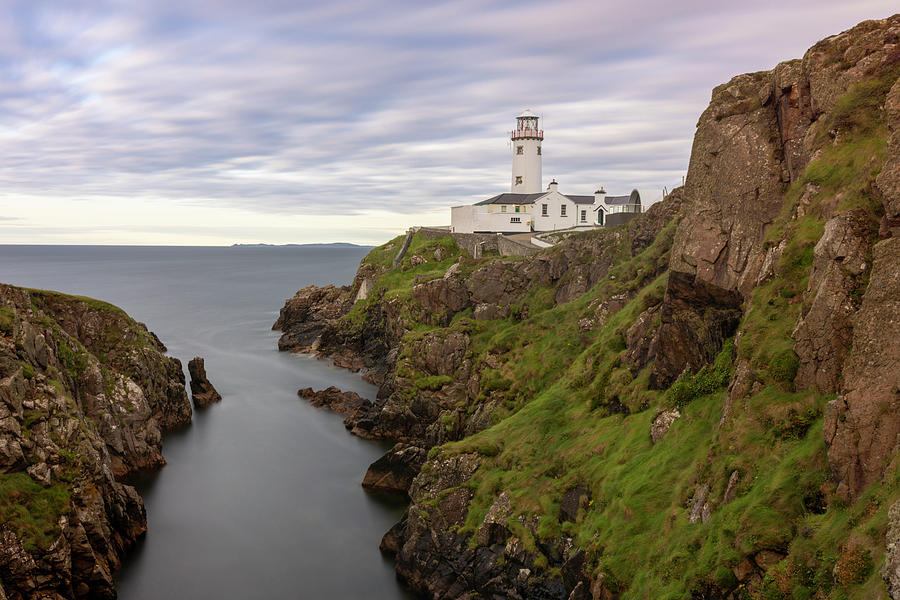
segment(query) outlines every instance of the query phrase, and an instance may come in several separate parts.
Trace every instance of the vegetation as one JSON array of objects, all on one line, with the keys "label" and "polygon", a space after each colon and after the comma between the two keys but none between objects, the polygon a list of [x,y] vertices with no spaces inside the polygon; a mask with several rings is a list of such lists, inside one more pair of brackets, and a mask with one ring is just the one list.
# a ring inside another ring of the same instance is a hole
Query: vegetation
[{"label": "vegetation", "polygon": [[70,511],[70,493],[66,485],[58,484],[45,487],[34,481],[27,473],[0,474],[0,522],[10,525],[23,542],[26,551],[45,550],[58,536],[60,532],[58,524],[59,517]]},{"label": "vegetation", "polygon": [[[888,474],[885,486],[873,486],[850,507],[834,495],[822,432],[824,408],[831,396],[793,389],[799,362],[791,332],[812,301],[807,292],[816,243],[823,234],[825,215],[852,211],[877,230],[881,200],[872,186],[886,155],[887,132],[880,106],[900,67],[895,64],[871,80],[852,86],[828,118],[817,124],[822,149],[786,193],[782,215],[767,228],[767,246],[777,250],[773,276],[751,292],[736,339],[728,340],[714,362],[694,373],[686,372],[666,391],[649,390],[649,366],[639,370],[626,360],[626,334],[642,314],[658,327],[651,309],[661,302],[668,280],[665,272],[676,223],[670,223],[648,249],[632,257],[627,227],[619,238],[604,230],[582,235],[604,237],[617,261],[606,277],[576,300],[557,305],[555,287],[533,286],[509,308],[509,317],[479,322],[468,310],[438,324],[418,325],[410,288],[416,283],[441,276],[453,262],[470,272],[495,256],[475,261],[461,254],[449,238],[443,242],[447,258],[413,266],[410,257],[433,251],[440,241],[416,237],[400,269],[388,272],[375,283],[385,298],[400,299],[412,325],[400,348],[400,370],[418,390],[436,391],[451,381],[415,371],[411,346],[423,336],[462,332],[469,337],[469,358],[476,367],[479,394],[458,410],[468,415],[487,402],[496,402],[495,425],[475,435],[431,450],[430,459],[461,453],[479,453],[483,464],[465,485],[474,495],[462,533],[473,535],[502,491],[510,493],[513,511],[505,524],[538,559],[536,565],[555,573],[542,541],[566,535],[587,552],[589,568],[622,598],[694,598],[713,588],[742,599],[844,599],[877,597],[883,588],[878,573],[889,506],[898,499],[900,469]],[[575,523],[558,521],[559,505],[564,493],[578,485],[591,491],[591,502]],[[750,394],[721,419],[736,361],[748,360]],[[675,405],[683,413],[657,445],[651,442],[648,431],[656,413]],[[734,573],[744,561],[764,561],[770,565],[761,584],[742,587]],[[697,491],[708,486],[709,520],[691,523],[688,516]],[[387,268],[403,239],[397,237],[390,248],[376,249],[365,262]],[[624,308],[598,319],[599,308],[613,297],[624,298]],[[360,303],[349,316],[365,323],[371,307]]]}]

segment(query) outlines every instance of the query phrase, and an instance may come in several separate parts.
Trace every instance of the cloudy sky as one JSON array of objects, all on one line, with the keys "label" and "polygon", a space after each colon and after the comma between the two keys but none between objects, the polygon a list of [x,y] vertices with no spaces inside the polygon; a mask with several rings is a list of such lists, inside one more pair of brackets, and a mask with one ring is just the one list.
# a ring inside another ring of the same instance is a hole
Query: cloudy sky
[{"label": "cloudy sky", "polygon": [[342,0],[318,3],[299,0],[0,0],[0,243],[43,243],[225,245],[237,242],[294,243],[332,241],[379,243],[414,224],[449,224],[449,208],[509,190],[510,153],[507,137],[517,114],[527,107],[544,116],[544,179],[557,178],[564,193],[589,193],[601,184],[614,195],[638,188],[647,202],[681,182],[697,118],[708,102],[711,88],[738,73],[772,68],[780,60],[798,57],[816,41],[870,18],[883,18],[896,11],[896,0],[732,1],[665,0],[599,1],[455,0],[449,2]]}]

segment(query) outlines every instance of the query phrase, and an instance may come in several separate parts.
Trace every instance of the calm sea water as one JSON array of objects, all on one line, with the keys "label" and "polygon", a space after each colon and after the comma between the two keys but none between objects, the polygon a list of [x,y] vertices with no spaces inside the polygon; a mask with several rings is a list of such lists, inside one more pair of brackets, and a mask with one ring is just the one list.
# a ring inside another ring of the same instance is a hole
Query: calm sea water
[{"label": "calm sea water", "polygon": [[169,464],[159,472],[137,483],[148,511],[149,532],[119,573],[121,600],[282,598],[287,599],[387,599],[410,598],[395,581],[392,566],[379,555],[378,546],[382,534],[399,518],[402,508],[366,494],[359,486],[367,466],[383,452],[381,446],[348,435],[338,416],[311,407],[295,395],[298,388],[336,386],[373,398],[376,390],[355,375],[314,359],[276,352],[277,333],[269,331],[284,300],[305,284],[348,283],[366,250],[361,248],[259,247],[245,248],[65,246],[0,246],[0,282],[90,296],[114,303],[150,327],[185,365],[195,354],[205,357],[208,376],[223,397],[222,402],[195,414],[192,426],[165,436],[163,452]]}]

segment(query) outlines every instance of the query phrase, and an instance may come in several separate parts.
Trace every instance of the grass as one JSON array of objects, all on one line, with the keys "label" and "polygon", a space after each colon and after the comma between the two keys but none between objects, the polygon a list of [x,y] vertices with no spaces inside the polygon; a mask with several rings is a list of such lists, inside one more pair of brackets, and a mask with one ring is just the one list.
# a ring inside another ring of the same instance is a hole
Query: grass
[{"label": "grass", "polygon": [[13,308],[5,306],[0,306],[0,332],[7,333],[7,334],[12,332],[13,323],[15,322],[16,314],[15,310]]},{"label": "grass", "polygon": [[[513,512],[506,524],[551,576],[560,565],[541,551],[542,542],[566,535],[588,554],[588,568],[620,598],[682,599],[717,592],[745,599],[780,598],[863,599],[882,594],[876,568],[882,558],[888,507],[900,498],[897,473],[890,474],[883,485],[874,485],[850,507],[835,497],[822,432],[825,407],[832,396],[793,388],[799,362],[791,332],[811,301],[807,291],[816,245],[830,216],[847,210],[868,217],[874,235],[880,209],[873,183],[886,156],[886,129],[880,107],[894,70],[851,88],[819,130],[821,150],[800,179],[786,191],[782,214],[766,229],[767,245],[781,250],[771,278],[752,291],[736,338],[727,342],[713,363],[692,374],[684,374],[665,393],[648,389],[649,366],[633,367],[624,362],[626,332],[642,313],[660,303],[666,288],[668,259],[676,224],[671,222],[648,248],[632,257],[627,229],[583,233],[605,241],[604,251],[616,261],[606,277],[577,299],[557,305],[556,290],[567,280],[531,288],[509,306],[509,318],[476,322],[467,311],[439,325],[413,326],[401,344],[401,364],[411,384],[410,398],[421,389],[436,390],[450,381],[416,369],[412,344],[423,336],[458,330],[469,337],[469,355],[479,387],[463,410],[469,415],[486,402],[498,404],[493,427],[428,452],[431,459],[472,452],[482,456],[482,465],[466,483],[473,497],[461,534],[474,534],[501,492],[510,493]],[[454,260],[412,265],[411,256],[429,252],[432,241],[417,238],[400,268],[385,274],[375,283],[385,298],[402,302],[414,324],[415,308],[410,289],[418,282],[441,276]],[[741,589],[732,569],[763,550],[782,556],[759,585]],[[719,425],[735,363],[749,361],[752,393],[734,403],[729,418]],[[590,489],[591,503],[575,523],[558,521],[561,496],[576,485]],[[658,444],[650,441],[649,428],[656,410],[678,405],[683,413]],[[599,304],[620,293],[628,303],[589,330],[578,328],[579,320],[593,318]],[[709,521],[690,523],[687,517],[696,491],[708,485]],[[388,264],[393,255],[382,249],[371,257],[372,264]],[[359,323],[374,317],[361,302],[354,310]],[[469,273],[483,263],[463,258],[461,269]],[[726,489],[733,476],[738,484],[726,503]],[[428,517],[437,504],[417,506]]]},{"label": "grass", "polygon": [[729,340],[724,345],[722,350],[716,358],[713,364],[707,365],[696,373],[686,372],[675,381],[666,392],[666,398],[672,406],[682,408],[696,398],[704,396],[726,388],[730,381],[733,373],[733,365],[734,353],[733,340]]},{"label": "grass", "polygon": [[74,301],[78,301],[95,310],[103,312],[110,313],[127,318],[126,313],[120,308],[107,302],[84,296],[66,294],[54,291],[31,288],[25,288],[31,296],[33,304],[36,301],[41,306],[53,301],[65,303],[70,303]]},{"label": "grass", "polygon": [[45,550],[60,534],[58,523],[59,517],[70,511],[70,493],[67,487],[61,484],[55,484],[49,487],[41,486],[25,473],[0,474],[0,522],[9,524],[20,539],[27,551]]},{"label": "grass", "polygon": [[[773,277],[752,291],[737,341],[728,341],[714,362],[694,374],[683,375],[665,394],[647,390],[647,369],[636,372],[623,364],[624,333],[643,311],[661,301],[667,279],[658,267],[667,263],[674,223],[664,230],[650,248],[632,258],[622,246],[612,249],[618,261],[606,278],[577,300],[556,306],[553,287],[536,287],[510,307],[511,317],[486,323],[460,316],[450,326],[470,334],[473,363],[492,363],[480,371],[480,402],[502,398],[501,420],[488,430],[430,451],[430,459],[474,451],[482,457],[482,465],[465,485],[474,495],[462,533],[474,534],[501,492],[511,493],[513,511],[506,525],[552,574],[555,564],[541,552],[541,540],[570,535],[587,552],[589,566],[621,599],[702,597],[712,587],[738,598],[871,598],[884,594],[877,572],[882,556],[888,506],[900,498],[896,472],[849,507],[834,496],[822,430],[824,409],[831,396],[793,388],[799,360],[794,350],[793,329],[811,300],[806,294],[816,246],[828,216],[849,210],[868,217],[874,234],[880,208],[873,182],[886,157],[886,130],[880,108],[892,74],[851,87],[822,129],[822,151],[785,195],[784,212],[766,231],[770,248],[784,243]],[[783,556],[757,587],[740,588],[732,569],[763,549]],[[727,422],[718,426],[737,359],[751,362],[753,393],[735,405]],[[633,298],[601,327],[584,333],[577,328],[578,319],[590,316],[596,303],[622,292]],[[562,495],[576,485],[590,489],[592,503],[576,523],[559,523],[557,516]],[[675,405],[683,412],[660,443],[652,444],[648,429],[656,410]],[[707,523],[689,523],[687,516],[696,489],[708,485],[712,515]],[[738,483],[732,501],[725,502],[725,489],[733,473]],[[524,524],[537,520],[537,533]],[[798,217],[801,197],[806,213]]]}]

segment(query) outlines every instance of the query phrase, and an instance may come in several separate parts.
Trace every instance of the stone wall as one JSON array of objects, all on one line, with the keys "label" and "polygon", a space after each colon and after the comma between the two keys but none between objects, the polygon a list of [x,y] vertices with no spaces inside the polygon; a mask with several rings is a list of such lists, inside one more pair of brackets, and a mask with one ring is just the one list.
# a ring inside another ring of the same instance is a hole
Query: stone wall
[{"label": "stone wall", "polygon": [[613,213],[605,215],[604,220],[604,227],[614,227],[628,222],[640,214],[638,213],[620,212],[622,213]]},{"label": "stone wall", "polygon": [[521,243],[499,234],[463,233],[451,232],[446,229],[432,228],[420,228],[419,233],[428,239],[435,239],[441,237],[452,237],[460,247],[465,249],[474,257],[480,257],[483,252],[496,251],[502,256],[526,256],[539,252],[539,248]]}]

